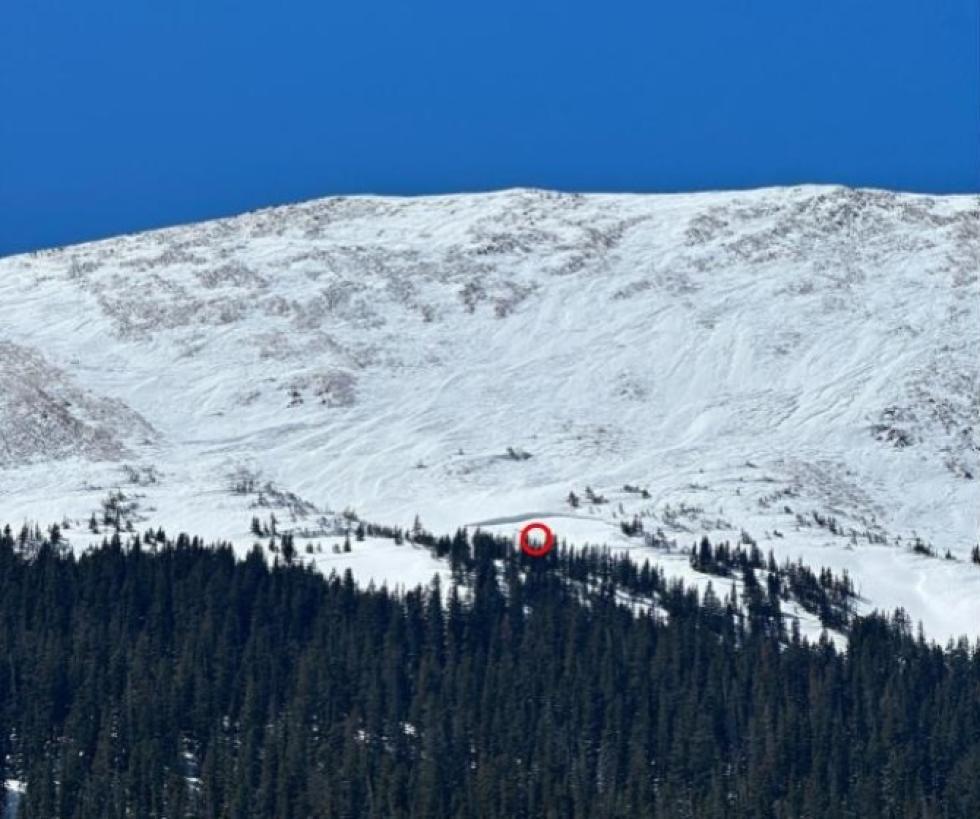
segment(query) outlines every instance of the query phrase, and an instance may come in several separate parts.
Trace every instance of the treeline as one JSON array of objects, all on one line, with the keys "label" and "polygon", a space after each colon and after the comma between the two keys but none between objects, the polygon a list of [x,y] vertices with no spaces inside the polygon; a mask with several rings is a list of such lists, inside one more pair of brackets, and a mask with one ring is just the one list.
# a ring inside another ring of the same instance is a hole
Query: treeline
[{"label": "treeline", "polygon": [[[746,546],[724,542],[714,545],[705,537],[690,550],[690,566],[700,572],[744,581],[740,601],[732,597],[726,601],[729,615],[739,617],[744,612],[758,627],[770,629],[780,635],[785,625],[781,602],[793,601],[818,618],[824,627],[843,633],[847,630],[854,616],[854,605],[858,598],[852,582],[846,572],[838,577],[825,567],[817,574],[801,562],[777,564],[771,550],[765,558],[756,543],[745,533]],[[579,581],[602,577],[610,594],[619,593],[656,603],[669,614],[686,613],[698,605],[697,598],[681,584],[666,579],[661,569],[646,560],[641,564],[634,558],[626,555],[612,556],[606,549],[594,547],[568,549],[564,543],[550,557],[552,570],[561,576]],[[437,537],[426,531],[418,523],[409,531],[357,522],[358,539],[362,541],[365,530],[370,536],[391,538],[398,544],[406,540],[428,547],[436,557],[448,560],[455,580],[463,584],[480,558],[504,560],[514,551],[511,539],[478,532],[472,536],[472,550],[468,533],[460,529],[452,536]],[[756,572],[765,573],[761,581]]]},{"label": "treeline", "polygon": [[768,617],[764,608],[747,615],[739,601],[667,583],[658,569],[613,559],[598,550],[527,558],[502,539],[460,531],[447,539],[414,533],[451,560],[457,584],[399,593],[356,587],[350,575],[326,577],[255,550],[241,561],[226,547],[153,531],[76,557],[45,541],[25,553],[9,531],[0,537],[0,778],[27,781],[19,819],[147,817],[277,817],[704,817],[977,817],[980,805],[980,647],[962,643],[943,649],[914,636],[906,616],[855,618],[844,654],[827,641],[809,644]]},{"label": "treeline", "polygon": [[[835,575],[826,566],[816,573],[800,561],[778,564],[771,549],[765,558],[755,542],[733,546],[725,541],[713,546],[706,536],[697,545],[691,548],[690,564],[695,570],[725,577],[740,576],[744,583],[748,611],[760,611],[776,620],[781,614],[781,601],[793,601],[818,618],[824,627],[845,633],[853,618],[857,594],[846,571],[840,576]],[[760,581],[756,572],[764,572],[764,581]]]}]

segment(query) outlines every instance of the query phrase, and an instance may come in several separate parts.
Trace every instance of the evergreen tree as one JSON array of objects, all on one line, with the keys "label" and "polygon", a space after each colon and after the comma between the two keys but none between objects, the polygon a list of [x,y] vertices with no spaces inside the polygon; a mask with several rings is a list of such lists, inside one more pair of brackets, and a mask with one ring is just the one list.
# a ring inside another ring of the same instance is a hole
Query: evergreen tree
[{"label": "evergreen tree", "polygon": [[207,546],[185,534],[146,550],[155,537],[114,535],[102,548],[76,557],[28,527],[19,539],[6,527],[0,539],[0,778],[27,781],[22,817],[478,817],[761,816],[976,817],[980,812],[980,646],[964,640],[942,649],[915,633],[907,614],[854,616],[845,622],[847,650],[782,629],[781,603],[792,587],[815,606],[831,607],[851,586],[848,578],[795,565],[777,567],[749,548],[700,542],[691,555],[742,581],[724,598],[665,580],[661,570],[598,550],[555,549],[545,560],[526,560],[509,541],[481,532],[426,539],[467,588],[440,583],[396,592],[356,586],[351,575],[324,577],[286,558],[293,536],[281,534],[283,562],[271,567],[259,547],[240,561],[228,545]]}]

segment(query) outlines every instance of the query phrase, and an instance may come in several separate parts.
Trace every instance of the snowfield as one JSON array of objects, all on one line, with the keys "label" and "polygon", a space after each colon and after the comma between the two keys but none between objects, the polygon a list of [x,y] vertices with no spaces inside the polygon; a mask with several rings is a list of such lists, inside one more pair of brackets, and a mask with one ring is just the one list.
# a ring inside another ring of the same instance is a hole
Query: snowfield
[{"label": "snowfield", "polygon": [[0,521],[70,522],[69,539],[80,548],[95,540],[86,523],[113,491],[132,525],[180,530],[251,546],[250,519],[274,515],[325,571],[350,566],[364,582],[414,583],[442,569],[427,552],[371,538],[338,555],[345,509],[375,522],[410,527],[416,515],[437,534],[468,525],[515,533],[523,521],[543,519],[571,543],[602,543],[662,562],[671,571],[690,580],[686,560],[620,530],[637,517],[652,538],[686,548],[699,536],[737,540],[744,531],[776,555],[849,572],[869,609],[905,607],[931,637],[980,636],[980,567],[969,560],[980,529],[980,206],[976,196],[927,197],[831,186],[688,195],[574,195],[533,190],[420,198],[336,198],[0,260]]}]

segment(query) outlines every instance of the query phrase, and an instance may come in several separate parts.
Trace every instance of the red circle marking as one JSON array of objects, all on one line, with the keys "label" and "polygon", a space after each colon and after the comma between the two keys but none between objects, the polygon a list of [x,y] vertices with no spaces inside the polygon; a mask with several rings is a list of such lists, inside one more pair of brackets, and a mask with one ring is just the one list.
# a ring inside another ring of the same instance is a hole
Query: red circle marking
[{"label": "red circle marking", "polygon": [[[524,553],[532,557],[543,557],[554,547],[555,541],[555,536],[553,531],[549,527],[542,523],[538,522],[534,522],[527,525],[521,530],[519,539],[521,548]],[[536,530],[541,531],[544,535],[544,542],[540,545],[535,545],[530,542],[530,533]]]}]

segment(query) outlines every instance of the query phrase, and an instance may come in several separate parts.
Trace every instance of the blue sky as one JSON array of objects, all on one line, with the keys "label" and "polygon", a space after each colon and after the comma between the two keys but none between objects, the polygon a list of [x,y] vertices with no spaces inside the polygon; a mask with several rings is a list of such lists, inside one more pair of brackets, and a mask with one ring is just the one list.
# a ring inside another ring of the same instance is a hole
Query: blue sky
[{"label": "blue sky", "polygon": [[978,0],[605,0],[498,0],[492,3],[439,0],[287,0],[278,4],[253,0],[85,0],[10,0],[0,32],[0,255],[336,193],[418,193],[475,190],[524,185],[576,190],[672,191],[821,181],[935,192],[980,190]]}]

